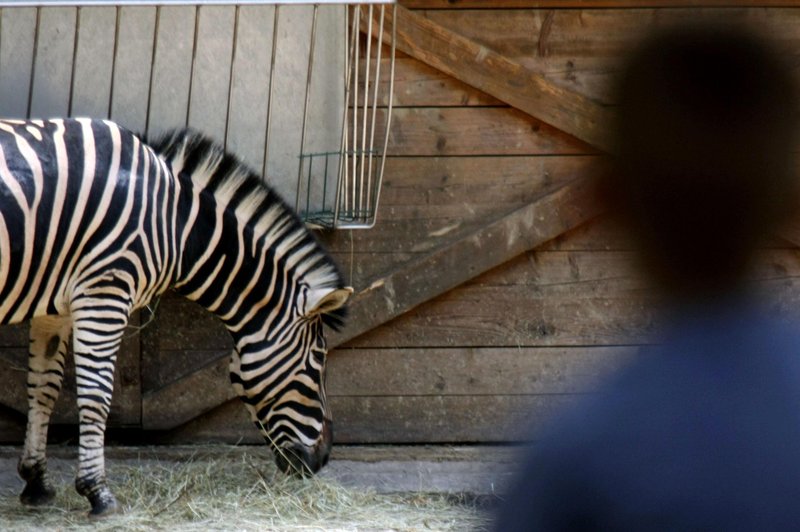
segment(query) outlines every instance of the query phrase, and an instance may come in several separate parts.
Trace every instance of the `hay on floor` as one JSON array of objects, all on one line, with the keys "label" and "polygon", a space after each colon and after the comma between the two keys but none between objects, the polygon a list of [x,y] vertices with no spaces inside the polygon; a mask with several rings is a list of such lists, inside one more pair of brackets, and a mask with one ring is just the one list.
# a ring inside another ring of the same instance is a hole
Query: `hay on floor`
[{"label": "hay on floor", "polygon": [[86,517],[88,502],[76,493],[71,481],[58,485],[58,495],[53,505],[38,509],[25,508],[19,502],[16,493],[4,492],[0,498],[0,530],[128,530],[133,531],[168,530],[276,530],[481,530],[487,526],[486,516],[477,509],[446,495],[415,493],[383,494],[343,487],[334,481],[322,478],[300,479],[291,478],[279,472],[263,453],[233,452],[228,456],[203,456],[201,451],[178,462],[150,458],[107,462],[108,475],[113,490],[124,509],[124,514],[93,522]]}]

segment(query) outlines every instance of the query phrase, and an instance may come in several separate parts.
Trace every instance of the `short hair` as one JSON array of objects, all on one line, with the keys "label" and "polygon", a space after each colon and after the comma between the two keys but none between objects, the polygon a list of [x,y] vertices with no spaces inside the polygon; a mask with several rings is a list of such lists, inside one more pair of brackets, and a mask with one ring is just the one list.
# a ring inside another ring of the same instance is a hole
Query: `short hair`
[{"label": "short hair", "polygon": [[798,104],[795,78],[773,46],[761,36],[739,25],[696,25],[666,30],[648,37],[629,58],[618,79],[615,92],[618,110],[614,128],[615,164],[607,185],[615,206],[621,209],[643,252],[648,268],[669,288],[722,289],[739,280],[762,236],[772,230],[789,213],[798,191],[794,157]]}]

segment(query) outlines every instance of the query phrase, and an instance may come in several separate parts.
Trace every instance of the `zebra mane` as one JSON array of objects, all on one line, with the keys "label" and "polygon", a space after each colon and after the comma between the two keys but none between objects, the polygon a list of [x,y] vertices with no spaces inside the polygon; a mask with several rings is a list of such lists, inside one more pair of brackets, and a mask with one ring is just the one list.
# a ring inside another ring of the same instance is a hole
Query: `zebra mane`
[{"label": "zebra mane", "polygon": [[[197,131],[187,128],[169,132],[147,143],[169,166],[179,179],[191,179],[192,185],[212,195],[216,201],[233,210],[238,218],[245,220],[256,234],[265,234],[280,226],[281,239],[291,241],[291,248],[309,250],[303,260],[304,269],[303,280],[312,288],[343,288],[345,284],[337,265],[300,219],[275,190],[262,180],[259,175],[234,155],[225,151],[221,145]],[[339,330],[345,321],[346,306],[322,315],[323,323],[335,330]]]}]

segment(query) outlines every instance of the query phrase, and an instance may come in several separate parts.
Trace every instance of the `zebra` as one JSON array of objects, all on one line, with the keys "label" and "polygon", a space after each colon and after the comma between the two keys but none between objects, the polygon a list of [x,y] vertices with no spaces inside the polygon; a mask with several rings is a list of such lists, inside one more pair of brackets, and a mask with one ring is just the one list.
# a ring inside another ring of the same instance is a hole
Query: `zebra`
[{"label": "zebra", "polygon": [[75,488],[91,502],[90,517],[119,512],[119,506],[106,480],[104,461],[104,433],[112,395],[115,358],[131,312],[146,305],[170,288],[220,317],[236,345],[230,357],[230,381],[275,455],[279,467],[286,472],[314,473],[327,462],[332,442],[332,423],[324,387],[327,348],[322,326],[341,327],[346,303],[352,293],[335,264],[296,215],[260,177],[215,142],[192,130],[174,131],[149,144],[112,121],[80,119],[0,120],[0,324],[31,321],[27,385],[29,410],[25,441],[17,471],[26,483],[20,497],[23,504],[39,505],[51,502],[55,492],[47,474],[46,445],[49,418],[61,387],[70,336],[75,367],[79,416],[79,459]]}]

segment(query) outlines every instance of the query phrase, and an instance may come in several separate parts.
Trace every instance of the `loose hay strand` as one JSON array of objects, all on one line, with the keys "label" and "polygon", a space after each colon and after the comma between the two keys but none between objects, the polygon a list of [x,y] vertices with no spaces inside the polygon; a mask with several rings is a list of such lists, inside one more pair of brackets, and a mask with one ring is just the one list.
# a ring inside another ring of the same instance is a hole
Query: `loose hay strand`
[{"label": "loose hay strand", "polygon": [[180,531],[199,530],[273,531],[342,530],[389,530],[406,531],[429,530],[481,530],[487,526],[486,516],[474,508],[458,503],[446,495],[414,493],[380,494],[373,490],[347,488],[330,479],[322,478],[298,479],[281,474],[272,462],[261,453],[237,450],[223,455],[206,456],[196,453],[176,463],[147,457],[132,461],[108,461],[108,476],[112,487],[124,509],[124,514],[99,521],[89,521],[86,516],[89,504],[73,490],[70,482],[60,482],[58,494],[53,506],[39,509],[25,508],[19,503],[17,493],[3,492],[0,498],[0,529],[17,531],[52,530],[144,531],[166,529]]}]

